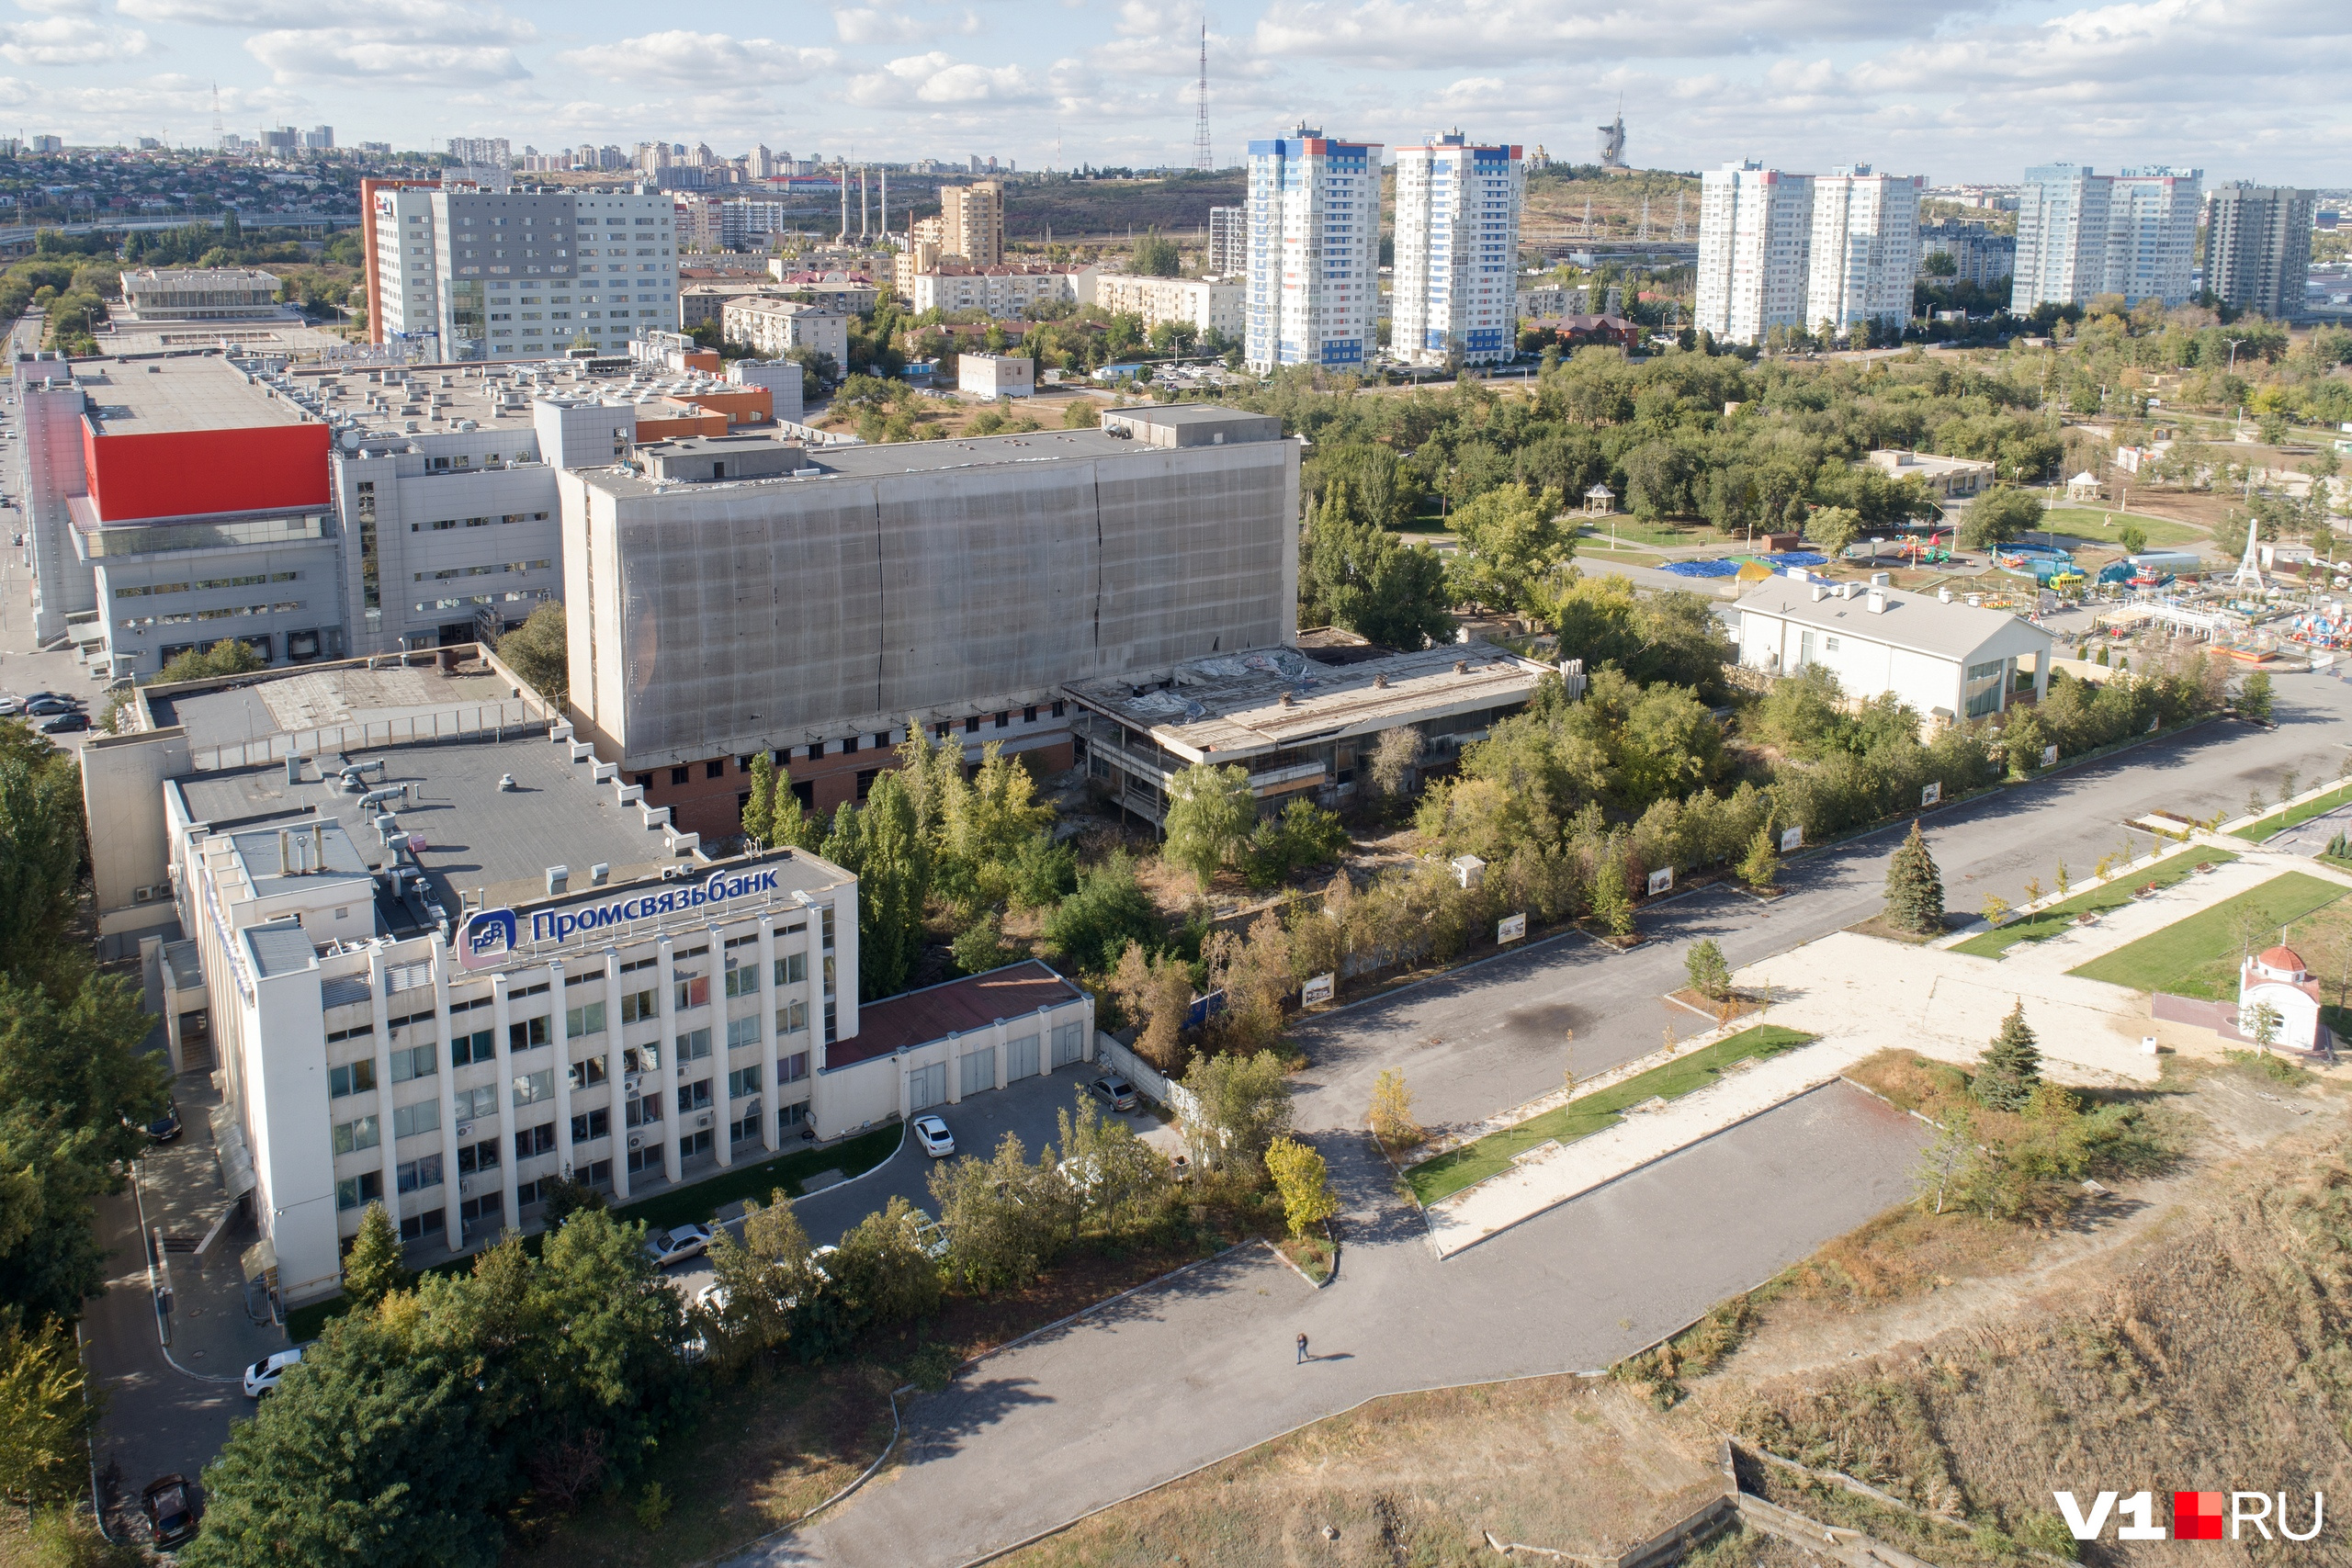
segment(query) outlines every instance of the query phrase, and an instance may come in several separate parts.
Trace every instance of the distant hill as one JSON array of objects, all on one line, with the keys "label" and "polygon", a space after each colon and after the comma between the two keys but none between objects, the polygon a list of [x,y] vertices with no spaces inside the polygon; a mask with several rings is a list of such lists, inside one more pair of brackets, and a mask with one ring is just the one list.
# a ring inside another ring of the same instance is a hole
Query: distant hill
[{"label": "distant hill", "polygon": [[1008,186],[1006,218],[1008,240],[1042,243],[1049,233],[1054,242],[1115,239],[1124,242],[1131,229],[1138,233],[1153,227],[1178,240],[1189,240],[1204,231],[1212,206],[1241,206],[1246,198],[1247,175],[1239,168],[1204,174],[1184,173],[1154,178],[1053,181]]}]

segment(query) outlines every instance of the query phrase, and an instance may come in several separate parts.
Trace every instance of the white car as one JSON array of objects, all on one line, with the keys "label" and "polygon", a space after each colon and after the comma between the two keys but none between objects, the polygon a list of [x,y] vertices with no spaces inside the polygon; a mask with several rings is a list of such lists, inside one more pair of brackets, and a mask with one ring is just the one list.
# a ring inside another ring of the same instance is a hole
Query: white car
[{"label": "white car", "polygon": [[22,699],[11,694],[0,694],[0,716],[13,716],[21,713],[25,704]]},{"label": "white car", "polygon": [[256,1400],[277,1387],[285,1372],[301,1361],[306,1346],[298,1346],[276,1353],[249,1366],[243,1373],[243,1389],[246,1397]]},{"label": "white car", "polygon": [[687,1258],[702,1255],[707,1250],[712,1235],[709,1226],[696,1223],[681,1225],[649,1237],[644,1244],[646,1254],[657,1268],[664,1268]]},{"label": "white car", "polygon": [[944,1121],[934,1113],[916,1116],[911,1124],[912,1133],[925,1154],[933,1158],[944,1158],[956,1153],[953,1135]]},{"label": "white car", "polygon": [[944,1258],[949,1249],[948,1239],[935,1220],[927,1213],[919,1209],[914,1211],[913,1226],[917,1247],[928,1257],[935,1260]]},{"label": "white car", "polygon": [[724,1314],[729,1300],[729,1292],[724,1284],[714,1282],[705,1286],[695,1296],[696,1305],[714,1314]]}]

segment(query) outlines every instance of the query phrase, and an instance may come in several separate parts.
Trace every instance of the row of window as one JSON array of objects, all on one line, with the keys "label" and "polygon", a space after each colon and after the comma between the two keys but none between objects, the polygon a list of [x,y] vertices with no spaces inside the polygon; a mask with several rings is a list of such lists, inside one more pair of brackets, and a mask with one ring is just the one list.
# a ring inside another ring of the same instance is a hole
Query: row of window
[{"label": "row of window", "polygon": [[419,582],[443,581],[469,577],[486,576],[548,570],[551,564],[549,558],[531,560],[447,569],[428,572],[420,571],[413,574],[413,580]]},{"label": "row of window", "polygon": [[[520,513],[436,520],[411,525],[411,532],[452,530],[461,527],[476,527],[519,523],[526,521],[547,521],[550,514],[545,511],[529,513]],[[464,458],[459,458],[459,465],[464,467]]]},{"label": "row of window", "polygon": [[192,591],[206,591],[300,581],[300,571],[288,570],[207,580],[117,587],[112,590],[113,596],[119,599],[163,595]]},{"label": "row of window", "polygon": [[124,629],[135,630],[158,626],[175,626],[286,613],[300,612],[303,607],[303,601],[291,601],[254,605],[224,607],[191,612],[178,612],[156,615],[122,617],[119,625]]}]

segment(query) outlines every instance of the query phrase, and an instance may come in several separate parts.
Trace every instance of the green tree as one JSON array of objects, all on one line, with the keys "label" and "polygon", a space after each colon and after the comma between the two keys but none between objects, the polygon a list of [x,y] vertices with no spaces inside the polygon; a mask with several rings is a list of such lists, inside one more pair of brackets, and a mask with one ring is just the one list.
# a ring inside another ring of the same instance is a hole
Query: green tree
[{"label": "green tree", "polygon": [[2118,539],[2125,554],[2129,556],[2138,556],[2147,549],[2147,534],[2137,523],[2128,522],[2119,531]]},{"label": "green tree", "polygon": [[1027,1200],[1035,1176],[1019,1136],[1008,1131],[989,1160],[958,1157],[934,1164],[928,1179],[929,1190],[950,1246],[946,1263],[951,1275],[962,1288],[982,1295],[1026,1285],[1044,1266],[1051,1241],[1052,1218]]},{"label": "green tree", "polygon": [[925,901],[929,886],[929,852],[917,823],[913,803],[896,771],[885,771],[874,783],[865,809],[846,805],[837,811],[820,853],[861,878],[858,902],[860,994],[867,1001],[897,994],[905,988],[921,951]]},{"label": "green tree", "polygon": [[0,719],[0,975],[47,986],[52,996],[62,996],[78,984],[87,964],[65,957],[59,939],[71,924],[85,857],[80,774],[75,763],[17,719]]},{"label": "green tree", "polygon": [[1768,822],[1759,826],[1750,838],[1736,870],[1742,882],[1755,891],[1767,893],[1775,886],[1781,863],[1771,825]]},{"label": "green tree", "polygon": [[1426,1134],[1412,1115],[1412,1097],[1400,1069],[1384,1069],[1376,1076],[1368,1119],[1375,1137],[1391,1149],[1409,1147],[1423,1143]]},{"label": "green tree", "polygon": [[1173,1073],[1182,1063],[1182,1032],[1193,992],[1190,965],[1171,954],[1148,954],[1140,942],[1130,942],[1107,978],[1107,989],[1130,1024],[1139,1029],[1133,1049],[1160,1071]]},{"label": "green tree", "polygon": [[1172,277],[1181,274],[1181,254],[1175,243],[1152,229],[1136,240],[1133,249],[1132,267],[1137,276]]},{"label": "green tree", "polygon": [[1170,780],[1169,801],[1163,823],[1165,859],[1192,872],[1205,889],[1222,865],[1240,850],[1257,823],[1256,803],[1245,767],[1195,763]]},{"label": "green tree", "polygon": [[767,847],[775,823],[775,770],[770,751],[763,746],[753,753],[750,771],[748,795],[741,813],[742,831],[753,849]]},{"label": "green tree", "polygon": [[182,653],[164,664],[155,678],[155,683],[163,684],[222,678],[256,671],[264,664],[257,651],[243,639],[232,637],[218,640],[209,649]]},{"label": "green tree", "polygon": [[1132,944],[1159,944],[1162,925],[1155,906],[1137,880],[1133,861],[1123,852],[1114,852],[1099,864],[1080,874],[1075,888],[1062,899],[1042,923],[1041,937],[1046,951],[1081,971],[1102,974],[1117,967],[1125,950]]},{"label": "green tree", "polygon": [[832,1286],[842,1295],[855,1321],[895,1325],[930,1316],[938,1310],[944,1291],[941,1265],[925,1251],[919,1232],[919,1213],[904,1197],[893,1195],[882,1212],[871,1213],[845,1235],[825,1266]]},{"label": "green tree", "polygon": [[1973,1118],[1964,1104],[1947,1108],[1937,1139],[1925,1150],[1913,1174],[1914,1189],[1919,1201],[1936,1214],[1943,1213],[1948,1200],[1964,1197],[1969,1177],[1977,1161],[1977,1143]]},{"label": "green tree", "polygon": [[1708,999],[1720,1001],[1731,993],[1731,970],[1719,944],[1710,937],[1691,945],[1686,955],[1686,974],[1691,988]]},{"label": "green tree", "polygon": [[1962,543],[1973,549],[2003,547],[2043,526],[2045,509],[2041,501],[2030,491],[2005,486],[1989,491],[1972,502],[1963,516],[1961,534]]},{"label": "green tree", "polygon": [[1171,1172],[1168,1159],[1138,1135],[1125,1119],[1104,1118],[1093,1098],[1082,1089],[1074,1091],[1075,1114],[1069,1107],[1057,1113],[1061,1157],[1057,1168],[1072,1195],[1070,1235],[1074,1240],[1087,1223],[1110,1221],[1168,1188]]},{"label": "green tree", "polygon": [[2240,681],[2236,705],[2238,714],[2251,720],[2267,725],[2271,721],[2273,707],[2272,680],[2267,671],[2257,670],[2245,673]]},{"label": "green tree", "polygon": [[1628,869],[1622,850],[1611,848],[1600,856],[1595,867],[1589,900],[1593,916],[1611,935],[1622,938],[1634,935],[1636,929],[1635,912],[1627,886]]},{"label": "green tree", "polygon": [[1998,1034],[1984,1052],[1970,1088],[1977,1102],[1995,1110],[2016,1111],[2025,1107],[2041,1077],[2041,1060],[2036,1037],[2025,1020],[2020,998],[2004,1020]]},{"label": "green tree", "polygon": [[722,1367],[737,1368],[788,1342],[794,1305],[808,1285],[809,1243],[786,1192],[777,1188],[765,1206],[753,1200],[745,1201],[742,1240],[739,1243],[725,1226],[717,1228],[708,1254],[716,1282],[725,1302],[708,1340],[713,1356]]},{"label": "green tree", "polygon": [[408,1288],[413,1277],[405,1266],[398,1229],[382,1202],[371,1202],[364,1209],[360,1224],[343,1266],[344,1291],[356,1311],[372,1310],[390,1293]]},{"label": "green tree", "polygon": [[1264,1156],[1264,1164],[1283,1203],[1286,1223],[1292,1236],[1304,1236],[1311,1227],[1323,1224],[1340,1212],[1340,1201],[1329,1184],[1327,1162],[1314,1146],[1283,1135],[1271,1140]]},{"label": "green tree", "polygon": [[1182,1134],[1197,1162],[1202,1167],[1252,1171],[1261,1168],[1264,1152],[1272,1140],[1288,1133],[1291,1123],[1291,1092],[1284,1061],[1270,1049],[1249,1056],[1238,1054],[1196,1056],[1182,1080],[1193,1098],[1182,1117]]},{"label": "green tree", "polygon": [[1896,929],[1921,935],[1941,932],[1945,904],[1940,876],[1916,819],[1910,832],[1891,859],[1885,883],[1885,917]]},{"label": "green tree", "polygon": [[1380,646],[1412,650],[1453,636],[1443,560],[1427,545],[1408,548],[1382,526],[1361,514],[1349,481],[1333,479],[1312,515],[1304,542],[1300,571],[1302,623],[1329,624],[1357,632]]},{"label": "green tree", "polygon": [[559,601],[550,601],[536,608],[521,626],[499,638],[497,654],[523,680],[561,713],[568,709],[569,654],[564,605]]},{"label": "green tree", "polygon": [[806,812],[787,772],[780,772],[775,780],[768,827],[768,841],[772,847],[817,851],[826,836],[820,823]]},{"label": "green tree", "polygon": [[1007,944],[1003,938],[1001,916],[992,910],[984,914],[960,932],[950,945],[950,951],[959,970],[966,975],[980,974],[1017,961],[1023,955],[1019,950]]},{"label": "green tree", "polygon": [[1803,531],[1820,551],[1834,561],[1842,558],[1849,547],[1862,536],[1865,525],[1860,513],[1849,507],[1832,506],[1814,511],[1805,521]]},{"label": "green tree", "polygon": [[236,1423],[222,1451],[203,1472],[208,1510],[201,1534],[178,1554],[190,1568],[276,1568],[284,1563],[492,1567],[503,1552],[503,1530],[496,1513],[513,1482],[510,1464],[484,1427],[464,1345],[420,1343],[366,1316],[337,1323],[322,1352],[313,1351],[251,1419]]},{"label": "green tree", "polygon": [[29,1333],[11,1324],[0,1336],[0,1497],[22,1506],[69,1500],[78,1495],[86,1481],[87,1440],[100,1404],[87,1388],[76,1342],[64,1325],[52,1320],[38,1331]]},{"label": "green tree", "polygon": [[1450,522],[1463,547],[1448,570],[1448,587],[1455,603],[1475,603],[1503,611],[1543,611],[1551,597],[1555,577],[1573,557],[1574,536],[1560,522],[1562,502],[1558,491],[1534,491],[1515,482],[1487,491],[1455,510]]}]

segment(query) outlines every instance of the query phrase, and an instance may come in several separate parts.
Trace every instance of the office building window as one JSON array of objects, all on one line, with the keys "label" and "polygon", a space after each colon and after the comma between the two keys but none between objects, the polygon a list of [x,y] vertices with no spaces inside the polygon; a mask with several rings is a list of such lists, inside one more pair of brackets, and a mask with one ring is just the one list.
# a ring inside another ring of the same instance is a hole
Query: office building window
[{"label": "office building window", "polygon": [[604,1032],[606,1027],[606,1003],[600,1000],[568,1010],[566,1015],[566,1038],[574,1039]]},{"label": "office building window", "polygon": [[437,1074],[437,1059],[435,1046],[429,1043],[404,1048],[394,1048],[390,1054],[391,1081],[398,1083]]},{"label": "office building window", "polygon": [[365,1060],[344,1066],[330,1066],[330,1098],[339,1098],[355,1093],[371,1090],[376,1087],[375,1066],[373,1060]]},{"label": "office building window", "polygon": [[577,1144],[609,1135],[609,1112],[607,1109],[600,1108],[584,1113],[575,1114],[571,1119],[571,1139]]},{"label": "office building window", "polygon": [[494,1061],[493,1030],[484,1029],[468,1034],[452,1036],[451,1054],[453,1067],[461,1067],[472,1063]]},{"label": "office building window", "polygon": [[368,1202],[380,1201],[383,1191],[380,1171],[368,1171],[355,1177],[339,1180],[336,1188],[338,1210],[345,1211],[358,1208]]},{"label": "office building window", "polygon": [[380,1137],[379,1118],[373,1114],[334,1125],[333,1131],[333,1151],[337,1156],[361,1151],[378,1146]]},{"label": "office building window", "polygon": [[544,1045],[549,1042],[548,1017],[543,1016],[512,1022],[509,1026],[509,1052],[518,1052]]}]

